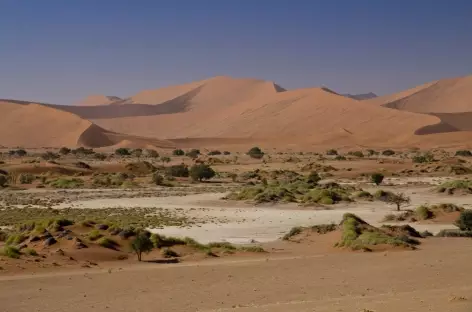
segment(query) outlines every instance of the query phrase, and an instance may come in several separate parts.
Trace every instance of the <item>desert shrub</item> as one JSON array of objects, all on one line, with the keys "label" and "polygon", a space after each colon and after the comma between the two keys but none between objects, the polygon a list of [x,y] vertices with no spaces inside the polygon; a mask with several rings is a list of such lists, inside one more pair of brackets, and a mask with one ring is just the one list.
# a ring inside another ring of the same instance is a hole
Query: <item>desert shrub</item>
[{"label": "desert shrub", "polygon": [[455,224],[462,230],[465,231],[472,231],[472,210],[465,210],[461,212],[461,213],[458,220],[457,220]]},{"label": "desert shrub", "polygon": [[152,183],[158,185],[163,185],[164,181],[164,177],[157,172],[155,172],[154,174],[153,172],[152,179]]},{"label": "desert shrub", "polygon": [[59,151],[60,154],[64,155],[68,155],[71,151],[72,150],[66,147],[61,147]]},{"label": "desert shrub", "polygon": [[348,152],[348,156],[349,155],[357,157],[362,158],[364,157],[364,153],[363,155],[362,151],[352,151]]},{"label": "desert shrub", "polygon": [[118,243],[112,239],[104,237],[101,237],[97,242],[97,244],[105,248],[112,249],[117,249]]},{"label": "desert shrub", "polygon": [[167,175],[175,177],[188,177],[189,175],[189,171],[188,167],[184,164],[179,164],[181,165],[173,165],[169,167],[165,168],[167,169],[165,170]]},{"label": "desert shrub", "polygon": [[472,237],[472,231],[456,230],[448,229],[444,229],[442,230],[435,235],[438,237]]},{"label": "desert shrub", "polygon": [[373,198],[372,194],[366,191],[360,190],[362,191],[360,191],[353,193],[353,197],[362,199],[366,199],[371,200]]},{"label": "desert shrub", "polygon": [[425,238],[428,237],[434,236],[432,233],[427,230],[424,231],[420,233],[421,237]]},{"label": "desert shrub", "polygon": [[335,155],[337,156],[333,159],[340,161],[344,161],[347,160],[345,156],[339,155]]},{"label": "desert shrub", "polygon": [[29,173],[21,173],[19,176],[19,180],[21,184],[30,184],[34,181],[35,177],[35,176]]},{"label": "desert shrub", "polygon": [[171,160],[171,158],[166,156],[162,156],[160,159],[161,162],[164,163],[169,163]]},{"label": "desert shrub", "polygon": [[41,158],[43,158],[45,160],[49,161],[57,159],[60,157],[59,155],[50,151],[46,151],[48,152],[41,154]]},{"label": "desert shrub", "polygon": [[432,218],[434,215],[432,211],[427,207],[429,206],[422,205],[418,207],[417,206],[415,213],[418,219],[422,220],[426,220]]},{"label": "desert shrub", "polygon": [[8,180],[8,179],[6,175],[0,174],[0,187],[4,187],[7,186]]},{"label": "desert shrub", "polygon": [[177,149],[173,150],[172,154],[175,156],[181,156],[185,155],[185,152],[181,149]]},{"label": "desert shrub", "polygon": [[472,156],[472,152],[468,150],[458,150],[457,152],[456,150],[455,156],[471,157]]},{"label": "desert shrub", "polygon": [[215,155],[221,155],[222,153],[218,150],[213,150],[207,153],[209,154],[206,154],[212,156]]},{"label": "desert shrub", "polygon": [[23,253],[30,256],[38,256],[38,253],[36,252],[37,251],[31,248],[27,248],[23,250]]},{"label": "desert shrub", "polygon": [[289,232],[284,235],[282,239],[285,240],[289,240],[294,236],[298,235],[302,233],[303,229],[302,227],[293,227]]},{"label": "desert shrub", "polygon": [[130,156],[131,154],[130,150],[127,148],[119,148],[115,150],[115,154],[119,156]]},{"label": "desert shrub", "polygon": [[380,173],[374,173],[371,175],[371,179],[372,183],[376,184],[377,185],[381,184],[384,178],[384,175]]},{"label": "desert shrub", "polygon": [[107,157],[107,155],[103,153],[95,153],[93,157],[94,158],[101,161],[105,160]]},{"label": "desert shrub", "polygon": [[20,233],[14,233],[10,235],[9,235],[5,243],[8,245],[16,245],[20,244],[27,239],[27,236],[24,235]]},{"label": "desert shrub", "polygon": [[147,149],[146,151],[146,155],[151,158],[157,158],[159,157],[159,153],[155,150],[151,149]]},{"label": "desert shrub", "polygon": [[84,162],[80,161],[76,163],[75,162],[75,166],[78,168],[90,170],[91,168],[91,166]]},{"label": "desert shrub", "polygon": [[15,259],[21,258],[20,257],[21,254],[19,249],[13,246],[5,246],[0,250],[0,254],[7,257]]},{"label": "desert shrub", "polygon": [[430,153],[426,153],[422,155],[416,155],[412,157],[412,159],[413,163],[429,163],[434,161],[434,156]]},{"label": "desert shrub", "polygon": [[223,151],[223,155],[229,155],[232,154],[228,151]]},{"label": "desert shrub", "polygon": [[330,149],[326,151],[326,155],[330,155],[333,156],[338,155],[338,154],[337,150],[333,149]]},{"label": "desert shrub", "polygon": [[308,176],[306,180],[306,182],[312,184],[316,185],[321,179],[321,178],[317,172],[312,171]]},{"label": "desert shrub", "polygon": [[84,181],[80,179],[76,178],[69,179],[65,178],[60,178],[55,180],[54,180],[49,183],[50,186],[55,188],[66,189],[80,188],[84,185]]},{"label": "desert shrub", "polygon": [[83,147],[79,147],[79,148],[72,150],[71,151],[72,154],[77,155],[91,155],[95,153],[93,150],[94,149],[88,149]]},{"label": "desert shrub", "polygon": [[264,154],[264,152],[258,147],[253,147],[246,153],[252,158],[259,159],[263,158]]},{"label": "desert shrub", "polygon": [[388,149],[383,151],[382,150],[382,155],[387,156],[391,156],[395,155],[395,151],[391,150],[392,149]]},{"label": "desert shrub", "polygon": [[387,203],[395,205],[397,207],[397,211],[400,211],[401,206],[405,204],[409,204],[410,202],[410,198],[403,193],[391,193],[387,196],[386,201]]},{"label": "desert shrub", "polygon": [[146,235],[142,233],[140,233],[132,240],[130,245],[132,250],[135,252],[138,258],[138,262],[142,260],[142,254],[150,252],[153,248],[153,243],[150,238]]},{"label": "desert shrub", "polygon": [[173,250],[169,248],[165,248],[161,250],[161,253],[164,258],[170,258],[179,257],[179,254]]},{"label": "desert shrub", "polygon": [[198,149],[192,149],[186,153],[186,157],[187,156],[191,158],[197,158],[200,154],[200,150]]},{"label": "desert shrub", "polygon": [[138,148],[136,149],[135,149],[130,153],[134,156],[138,158],[140,158],[141,157],[143,152],[142,149]]},{"label": "desert shrub", "polygon": [[93,230],[87,234],[87,238],[92,241],[95,241],[103,237],[103,236],[100,232],[100,231],[95,229]]},{"label": "desert shrub", "polygon": [[372,149],[367,149],[366,151],[368,156],[378,155],[380,153]]},{"label": "desert shrub", "polygon": [[183,239],[172,237],[168,237],[154,233],[150,235],[150,238],[155,248],[171,247],[177,245],[185,245],[186,243]]},{"label": "desert shrub", "polygon": [[383,222],[388,222],[395,221],[397,220],[397,216],[393,214],[388,214],[386,215],[385,215],[382,221]]},{"label": "desert shrub", "polygon": [[195,164],[190,168],[189,173],[190,177],[195,181],[199,181],[206,180],[210,179],[216,175],[215,171],[209,166],[205,164]]}]

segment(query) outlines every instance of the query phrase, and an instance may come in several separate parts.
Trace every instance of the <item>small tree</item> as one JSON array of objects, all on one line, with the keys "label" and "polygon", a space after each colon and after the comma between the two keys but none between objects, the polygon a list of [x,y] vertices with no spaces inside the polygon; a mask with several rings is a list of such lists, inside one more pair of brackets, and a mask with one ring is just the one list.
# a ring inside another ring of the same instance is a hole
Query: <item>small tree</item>
[{"label": "small tree", "polygon": [[66,147],[61,147],[59,151],[60,154],[64,155],[68,155],[71,151],[72,150]]},{"label": "small tree", "polygon": [[263,157],[264,156],[264,152],[258,147],[254,147],[250,149],[247,154],[252,158],[259,159]]},{"label": "small tree", "polygon": [[176,156],[181,156],[185,155],[185,152],[181,149],[176,149],[173,151],[173,155]]},{"label": "small tree", "polygon": [[397,209],[397,211],[400,211],[401,206],[404,204],[409,204],[410,202],[410,197],[407,196],[403,193],[389,193],[386,199],[387,203],[396,205]]},{"label": "small tree", "polygon": [[376,184],[377,185],[381,184],[384,178],[384,175],[380,173],[375,173],[371,175],[371,179],[372,183]]},{"label": "small tree", "polygon": [[462,230],[465,231],[472,231],[472,210],[466,210],[462,211],[459,217],[455,224]]},{"label": "small tree", "polygon": [[150,252],[153,248],[153,244],[149,237],[144,233],[138,233],[135,238],[131,241],[131,247],[132,249],[136,254],[138,258],[138,261],[141,261],[142,257],[142,253],[146,253]]},{"label": "small tree", "polygon": [[173,165],[169,167],[166,168],[166,175],[174,177],[188,177],[189,175],[189,171],[188,166],[182,163],[182,164],[177,165]]},{"label": "small tree", "polygon": [[196,164],[191,167],[189,173],[190,177],[195,181],[200,181],[200,183],[203,179],[207,180],[210,179],[216,175],[215,171],[209,166],[205,164]]}]

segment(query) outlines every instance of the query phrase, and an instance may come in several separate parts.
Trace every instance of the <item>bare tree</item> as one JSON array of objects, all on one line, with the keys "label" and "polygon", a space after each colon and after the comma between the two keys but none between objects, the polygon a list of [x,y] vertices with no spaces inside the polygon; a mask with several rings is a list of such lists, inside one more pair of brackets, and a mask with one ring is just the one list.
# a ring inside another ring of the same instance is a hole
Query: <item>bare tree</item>
[{"label": "bare tree", "polygon": [[404,204],[409,204],[410,202],[410,197],[407,196],[403,193],[392,193],[387,195],[386,201],[387,203],[396,205],[397,209],[397,211],[400,211],[401,206]]}]

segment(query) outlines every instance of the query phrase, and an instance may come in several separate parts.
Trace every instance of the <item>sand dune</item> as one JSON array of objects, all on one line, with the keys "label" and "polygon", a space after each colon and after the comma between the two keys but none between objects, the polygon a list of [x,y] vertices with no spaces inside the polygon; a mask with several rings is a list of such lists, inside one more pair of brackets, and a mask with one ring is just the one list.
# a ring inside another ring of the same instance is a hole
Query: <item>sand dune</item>
[{"label": "sand dune", "polygon": [[92,123],[73,114],[55,109],[39,104],[34,104],[22,105],[17,103],[7,102],[0,102],[0,116],[2,116],[2,121],[0,124],[0,145],[7,147],[16,147],[18,146],[31,148],[68,146],[73,147],[77,146],[96,147],[112,146],[120,144],[124,141],[128,141],[135,145],[151,145],[157,147],[173,147],[173,143],[161,140],[144,138],[116,133],[106,130]]},{"label": "sand dune", "polygon": [[458,78],[446,79],[441,80],[427,84],[390,96],[377,98],[369,101],[370,103],[374,103],[382,105],[386,107],[413,112],[426,113],[453,113],[472,112],[472,103],[470,99],[472,98],[472,76]]},{"label": "sand dune", "polygon": [[115,96],[95,95],[90,95],[84,99],[74,104],[74,105],[81,106],[90,106],[103,105],[107,105],[121,102],[124,100],[120,98]]},{"label": "sand dune", "polygon": [[103,119],[94,120],[97,124],[114,131],[138,135],[159,137],[168,139],[187,138],[225,138],[229,140],[245,138],[251,141],[267,142],[279,146],[292,143],[304,145],[327,144],[358,145],[381,144],[392,142],[399,144],[407,142],[418,128],[441,122],[437,117],[398,111],[363,103],[319,88],[311,88],[281,92],[275,92],[271,94],[225,105],[209,99],[201,105],[194,105],[190,110],[180,113],[150,116]]}]

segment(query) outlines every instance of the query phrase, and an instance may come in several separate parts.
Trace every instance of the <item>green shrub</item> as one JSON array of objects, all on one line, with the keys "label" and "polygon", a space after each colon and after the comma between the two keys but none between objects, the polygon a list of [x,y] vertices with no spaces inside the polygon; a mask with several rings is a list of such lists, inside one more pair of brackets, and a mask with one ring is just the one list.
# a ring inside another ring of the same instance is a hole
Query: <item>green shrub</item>
[{"label": "green shrub", "polygon": [[153,172],[152,179],[152,183],[153,183],[157,185],[163,185],[164,181],[164,177],[157,172],[155,172],[154,174]]},{"label": "green shrub", "polygon": [[458,150],[457,152],[456,150],[455,156],[471,157],[472,156],[472,152],[468,150]]},{"label": "green shrub", "polygon": [[172,154],[175,156],[184,156],[185,154],[185,152],[181,149],[177,149],[173,150]]},{"label": "green shrub", "polygon": [[131,154],[130,150],[127,148],[119,148],[115,150],[115,154],[119,156],[130,156]]},{"label": "green shrub", "polygon": [[197,158],[200,154],[200,150],[196,149],[193,149],[189,151],[186,153],[186,157],[187,156],[191,158]]},{"label": "green shrub", "polygon": [[340,161],[344,161],[347,160],[345,156],[339,155],[335,155],[337,156],[333,159]]},{"label": "green shrub", "polygon": [[1,255],[11,258],[16,259],[20,258],[20,256],[21,254],[19,249],[15,247],[11,246],[4,246],[0,252]]},{"label": "green shrub", "polygon": [[181,165],[174,165],[166,168],[166,174],[170,176],[177,177],[188,177],[189,175],[189,171],[188,167],[184,164],[179,164]]},{"label": "green shrub", "polygon": [[363,155],[362,151],[352,151],[348,152],[348,156],[349,155],[357,157],[362,158],[364,157],[364,153]]},{"label": "green shrub", "polygon": [[2,187],[2,188],[7,186],[8,180],[7,176],[6,175],[0,174],[0,187]]},{"label": "green shrub", "polygon": [[189,173],[190,177],[195,181],[199,181],[206,180],[210,179],[216,175],[215,171],[209,166],[205,164],[195,164],[190,168]]},{"label": "green shrub", "polygon": [[68,155],[71,151],[72,150],[66,147],[61,147],[59,151],[60,154],[64,155]]},{"label": "green shrub", "polygon": [[434,161],[434,156],[430,153],[426,153],[423,155],[416,155],[412,157],[413,164],[414,163],[429,163]]},{"label": "green shrub", "polygon": [[151,158],[157,158],[159,157],[159,153],[155,150],[151,149],[147,149],[146,151],[146,155]]},{"label": "green shrub", "polygon": [[176,252],[173,250],[169,248],[165,248],[161,250],[161,253],[164,258],[173,258],[181,256]]},{"label": "green shrub", "polygon": [[21,173],[19,176],[19,180],[21,184],[30,184],[34,181],[35,177],[35,176],[29,173]]},{"label": "green shrub", "polygon": [[259,159],[263,158],[264,154],[264,152],[258,147],[253,147],[246,153],[252,158]]},{"label": "green shrub", "polygon": [[457,220],[455,224],[462,230],[465,231],[472,231],[472,210],[465,210],[461,212],[461,213],[458,220]]},{"label": "green shrub", "polygon": [[93,230],[87,234],[88,239],[92,241],[95,241],[103,237],[103,235],[97,230],[95,229]]},{"label": "green shrub", "polygon": [[294,236],[298,235],[302,233],[303,229],[302,227],[293,227],[288,233],[284,235],[282,239],[285,240],[289,240]]},{"label": "green shrub", "polygon": [[27,239],[27,236],[26,236],[22,234],[15,233],[10,235],[9,235],[6,241],[6,244],[9,245],[18,245],[20,244]]},{"label": "green shrub", "polygon": [[426,206],[424,205],[420,205],[422,206],[417,207],[415,212],[418,219],[422,220],[426,220],[432,218],[434,215],[432,211]]},{"label": "green shrub", "polygon": [[29,248],[27,248],[23,250],[23,253],[27,255],[34,256],[38,256],[38,252],[37,254],[36,250]]},{"label": "green shrub", "polygon": [[371,179],[372,183],[376,184],[377,185],[381,184],[384,178],[384,175],[380,173],[374,173],[371,175]]},{"label": "green shrub", "polygon": [[97,244],[105,248],[112,249],[117,249],[118,243],[112,239],[104,237],[101,237],[97,242]]},{"label": "green shrub", "polygon": [[391,150],[392,149],[388,149],[383,151],[382,150],[382,155],[387,156],[391,156],[395,155],[395,151]]},{"label": "green shrub", "polygon": [[49,183],[50,186],[55,188],[66,189],[80,188],[84,185],[84,181],[80,179],[76,178],[69,179],[65,178],[59,178]]},{"label": "green shrub", "polygon": [[223,154],[225,155],[229,155],[232,154],[228,151],[223,151]]},{"label": "green shrub", "polygon": [[435,235],[438,237],[472,237],[472,231],[453,230],[444,229],[442,230]]},{"label": "green shrub", "polygon": [[314,185],[318,184],[318,183],[321,179],[321,178],[317,172],[312,171],[308,176],[306,181],[308,182],[306,183],[314,184]]},{"label": "green shrub", "polygon": [[216,155],[220,155],[222,154],[221,151],[217,150],[215,150],[208,152],[208,154],[206,155],[212,156]]},{"label": "green shrub", "polygon": [[366,151],[368,156],[378,155],[380,153],[372,149],[367,149]]}]

